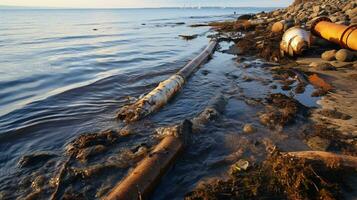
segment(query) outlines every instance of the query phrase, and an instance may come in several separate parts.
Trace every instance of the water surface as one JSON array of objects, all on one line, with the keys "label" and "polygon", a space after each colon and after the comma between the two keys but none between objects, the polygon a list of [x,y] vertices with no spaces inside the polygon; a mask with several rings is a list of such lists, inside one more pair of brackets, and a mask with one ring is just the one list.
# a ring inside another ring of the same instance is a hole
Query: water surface
[{"label": "water surface", "polygon": [[[188,25],[219,20],[233,20],[240,14],[269,10],[268,8],[212,8],[210,9],[153,9],[51,10],[0,10],[0,17],[0,170],[0,190],[12,190],[22,177],[35,173],[37,169],[23,170],[16,166],[21,156],[39,151],[48,151],[60,155],[56,160],[61,161],[65,145],[81,134],[109,129],[116,129],[123,125],[115,119],[115,113],[127,100],[128,96],[138,97],[154,88],[158,83],[173,74],[188,61],[200,52],[208,42],[207,35],[212,34],[208,27],[192,28]],[[247,83],[242,79],[246,74],[270,77],[258,66],[247,71],[238,68],[232,55],[216,53],[212,60],[203,67],[208,73],[202,73],[203,68],[193,76],[183,90],[161,111],[147,119],[148,129],[128,139],[102,158],[92,162],[104,162],[106,156],[116,154],[124,148],[134,148],[143,143],[153,144],[152,130],[156,127],[177,123],[187,118],[191,118],[198,114],[218,92],[228,93],[238,86],[245,91],[247,96],[264,97],[263,91],[269,87],[263,83]],[[227,165],[219,165],[219,158],[236,150],[229,142],[231,137],[236,137],[233,132],[250,118],[256,119],[255,109],[247,107],[244,101],[230,98],[224,120],[228,120],[229,126],[212,125],[207,133],[199,136],[193,140],[194,144],[180,161],[172,179],[163,181],[166,185],[159,186],[161,192],[154,195],[155,199],[168,199],[181,198],[184,192],[190,191],[201,178],[227,170]],[[189,41],[181,40],[179,34],[198,34],[199,38]],[[111,183],[123,177],[127,169],[118,173]],[[56,168],[52,166],[46,173],[49,177],[55,172]],[[24,195],[30,190],[20,190],[16,197]],[[241,79],[231,80],[230,73],[236,74]],[[103,176],[95,185],[101,185],[107,177]],[[228,48],[228,44],[222,44],[222,48]]]}]

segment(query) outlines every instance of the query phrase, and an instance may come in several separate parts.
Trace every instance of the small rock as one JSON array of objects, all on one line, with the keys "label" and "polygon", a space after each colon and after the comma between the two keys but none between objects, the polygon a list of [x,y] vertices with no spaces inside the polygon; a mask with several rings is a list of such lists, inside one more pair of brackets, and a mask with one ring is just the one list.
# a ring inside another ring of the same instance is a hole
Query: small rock
[{"label": "small rock", "polygon": [[320,64],[317,68],[317,70],[326,71],[336,70],[336,68],[332,65],[328,63],[324,63]]},{"label": "small rock", "polygon": [[321,8],[318,4],[317,6],[313,6],[313,12],[316,13],[320,12]]},{"label": "small rock", "polygon": [[353,60],[354,54],[352,51],[345,49],[341,49],[338,51],[337,52],[335,56],[338,61],[344,62],[348,62]]},{"label": "small rock", "polygon": [[346,114],[340,112],[336,110],[322,109],[324,110],[319,111],[320,114],[326,117],[328,117],[336,119],[348,120],[352,118],[352,117]]},{"label": "small rock", "polygon": [[255,129],[253,125],[251,124],[245,124],[243,128],[243,132],[246,133],[251,133],[255,132]]},{"label": "small rock", "polygon": [[284,29],[284,21],[278,21],[280,22],[275,22],[272,27],[271,30],[273,33],[279,33],[283,31]]},{"label": "small rock", "polygon": [[230,54],[233,55],[239,55],[243,54],[243,50],[236,45],[231,45],[229,48],[229,49],[221,51],[224,53]]},{"label": "small rock", "polygon": [[315,68],[317,70],[325,71],[330,70],[336,70],[336,68],[332,65],[330,63],[318,62],[313,62],[308,66]]},{"label": "small rock", "polygon": [[31,185],[32,189],[36,191],[40,191],[43,186],[44,186],[45,182],[45,177],[41,175],[39,176],[38,176],[32,181]]},{"label": "small rock", "polygon": [[322,53],[321,57],[323,60],[330,61],[335,60],[335,56],[337,51],[335,50],[329,50],[331,51],[326,51],[323,53]]},{"label": "small rock", "polygon": [[357,16],[357,7],[355,7],[355,8],[347,10],[345,13],[350,17],[348,18],[352,18],[356,16]]},{"label": "small rock", "polygon": [[314,137],[309,138],[307,142],[307,144],[312,150],[325,151],[327,150],[330,145],[330,141],[327,139],[322,138],[318,136],[314,136]]},{"label": "small rock", "polygon": [[241,20],[249,20],[254,16],[251,14],[245,14],[240,16],[236,19]]},{"label": "small rock", "polygon": [[233,165],[231,167],[231,174],[237,173],[238,172],[247,170],[249,166],[249,162],[247,160],[241,159]]}]

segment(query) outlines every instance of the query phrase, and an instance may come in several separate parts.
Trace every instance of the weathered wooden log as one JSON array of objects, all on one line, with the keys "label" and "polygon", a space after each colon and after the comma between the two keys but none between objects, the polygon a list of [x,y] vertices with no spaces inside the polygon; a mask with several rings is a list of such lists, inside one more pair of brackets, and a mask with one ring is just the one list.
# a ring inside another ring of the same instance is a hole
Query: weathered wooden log
[{"label": "weathered wooden log", "polygon": [[329,164],[336,166],[348,167],[357,170],[357,157],[353,156],[344,155],[321,151],[303,151],[299,152],[290,152],[284,153],[287,155],[300,158],[314,160],[318,160],[323,162]]},{"label": "weathered wooden log", "polygon": [[173,162],[174,162],[178,155],[183,149],[185,145],[187,138],[191,131],[192,125],[190,121],[186,120],[182,124],[175,127],[169,127],[165,133],[169,133],[164,138],[146,158],[139,163],[136,167],[130,174],[114,187],[114,189],[103,199],[108,200],[129,200],[146,199]]},{"label": "weathered wooden log", "polygon": [[188,77],[202,64],[211,56],[215,49],[217,45],[217,40],[212,40],[202,53],[183,67],[179,72],[172,76],[168,79],[162,82],[153,90],[145,96],[133,104],[122,107],[119,111],[117,116],[118,118],[127,122],[136,121],[144,117],[157,110],[166,104],[183,86]]}]

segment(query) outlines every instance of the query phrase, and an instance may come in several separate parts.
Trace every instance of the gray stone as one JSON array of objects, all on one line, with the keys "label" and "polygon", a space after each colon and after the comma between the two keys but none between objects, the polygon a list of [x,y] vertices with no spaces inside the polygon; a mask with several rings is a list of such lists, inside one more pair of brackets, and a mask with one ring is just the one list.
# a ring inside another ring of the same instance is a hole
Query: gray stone
[{"label": "gray stone", "polygon": [[323,53],[322,53],[321,57],[323,60],[330,61],[335,60],[335,55],[337,51],[335,50],[329,50],[331,51],[326,51]]},{"label": "gray stone", "polygon": [[320,12],[321,8],[318,4],[317,6],[313,6],[312,10],[313,8],[313,12],[317,13]]},{"label": "gray stone", "polygon": [[350,19],[356,16],[357,16],[357,7],[355,7],[355,8],[347,10],[345,13],[349,16]]},{"label": "gray stone", "polygon": [[346,49],[341,49],[338,51],[337,52],[335,56],[338,61],[344,62],[348,62],[353,61],[354,55],[355,54],[351,51]]},{"label": "gray stone", "polygon": [[318,136],[313,136],[315,137],[312,137],[307,140],[307,144],[312,150],[325,151],[327,150],[330,145],[331,142],[327,139],[322,138]]}]

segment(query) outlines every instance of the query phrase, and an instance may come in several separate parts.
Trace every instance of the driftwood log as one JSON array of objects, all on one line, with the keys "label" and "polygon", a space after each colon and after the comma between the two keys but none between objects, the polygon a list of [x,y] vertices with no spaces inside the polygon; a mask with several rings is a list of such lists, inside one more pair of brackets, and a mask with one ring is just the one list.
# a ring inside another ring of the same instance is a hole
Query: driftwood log
[{"label": "driftwood log", "polygon": [[175,160],[184,147],[188,136],[191,132],[192,126],[191,121],[185,120],[183,124],[173,127],[168,127],[167,130],[162,131],[167,134],[164,138],[146,158],[141,161],[129,175],[116,185],[112,191],[103,199],[107,200],[129,200],[146,199],[151,192],[171,165]]},{"label": "driftwood log", "polygon": [[117,116],[118,118],[127,122],[136,121],[144,117],[157,110],[166,104],[183,86],[188,77],[201,65],[210,58],[214,51],[217,45],[217,40],[212,40],[206,48],[195,58],[187,64],[178,72],[172,76],[168,79],[160,83],[155,89],[150,92],[145,96],[134,103],[123,107],[120,109]]},{"label": "driftwood log", "polygon": [[329,165],[339,166],[351,168],[357,170],[357,157],[353,156],[344,155],[327,152],[321,151],[303,151],[299,152],[289,152],[284,154],[294,157],[312,160],[318,160],[323,162]]}]

